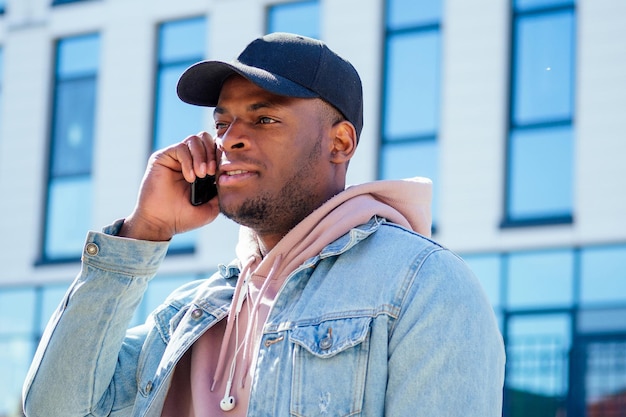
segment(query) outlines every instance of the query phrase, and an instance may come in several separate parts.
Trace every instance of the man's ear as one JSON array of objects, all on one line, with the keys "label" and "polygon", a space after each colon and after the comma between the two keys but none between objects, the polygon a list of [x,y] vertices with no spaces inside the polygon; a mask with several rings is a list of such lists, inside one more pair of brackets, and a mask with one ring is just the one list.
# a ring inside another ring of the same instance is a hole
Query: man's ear
[{"label": "man's ear", "polygon": [[331,162],[338,164],[349,162],[356,150],[357,144],[357,137],[355,128],[349,121],[343,120],[344,121],[337,122],[331,129],[332,142],[331,143],[332,148],[331,151]]}]

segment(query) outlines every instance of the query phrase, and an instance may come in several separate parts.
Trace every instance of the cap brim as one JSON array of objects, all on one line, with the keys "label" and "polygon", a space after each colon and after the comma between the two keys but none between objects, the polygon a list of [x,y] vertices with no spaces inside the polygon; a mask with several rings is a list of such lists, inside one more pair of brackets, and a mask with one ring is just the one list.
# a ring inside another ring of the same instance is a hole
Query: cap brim
[{"label": "cap brim", "polygon": [[177,94],[181,100],[190,104],[212,107],[217,105],[222,86],[228,77],[237,73],[263,89],[278,95],[293,97],[308,98],[320,97],[319,95],[308,89],[283,77],[271,73],[262,69],[245,65],[238,62],[228,63],[220,61],[203,61],[190,66],[179,78],[177,86]]}]

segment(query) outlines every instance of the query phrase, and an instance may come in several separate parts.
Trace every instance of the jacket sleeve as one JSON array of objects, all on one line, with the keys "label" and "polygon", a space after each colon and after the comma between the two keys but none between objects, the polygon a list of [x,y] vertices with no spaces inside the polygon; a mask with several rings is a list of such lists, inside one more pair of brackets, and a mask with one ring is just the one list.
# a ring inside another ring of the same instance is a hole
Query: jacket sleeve
[{"label": "jacket sleeve", "polygon": [[[145,326],[126,331],[150,279],[154,276],[166,252],[168,244],[161,242],[144,242],[112,236],[104,233],[89,232],[84,248],[81,271],[46,327],[24,384],[23,394],[25,415],[29,417],[61,417],[118,415],[114,410],[122,410],[132,407],[137,388],[135,378],[138,357],[146,332]],[[104,232],[114,233],[114,226]]]},{"label": "jacket sleeve", "polygon": [[385,408],[385,416],[436,416],[501,417],[505,358],[503,343],[492,309],[477,280],[463,261],[451,252],[442,249],[432,252],[421,264],[416,266],[414,280],[403,301],[402,311],[392,331],[389,347],[389,369]]}]

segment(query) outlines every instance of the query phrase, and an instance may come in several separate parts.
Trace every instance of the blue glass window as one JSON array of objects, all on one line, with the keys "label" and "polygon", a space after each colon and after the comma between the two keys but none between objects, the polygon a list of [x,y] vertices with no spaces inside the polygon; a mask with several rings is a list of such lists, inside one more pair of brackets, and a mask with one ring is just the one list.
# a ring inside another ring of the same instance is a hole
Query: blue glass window
[{"label": "blue glass window", "polygon": [[[59,109],[55,122],[54,131],[55,142],[51,162],[51,175],[55,177],[78,175],[89,175],[92,163],[93,132],[94,132],[95,113],[96,85],[91,77],[70,79],[58,85],[55,103],[55,109]],[[74,107],[76,103],[85,103],[82,107]],[[71,112],[64,109],[73,109]]]},{"label": "blue glass window", "polygon": [[519,19],[516,26],[516,54],[514,59],[516,75],[514,81],[513,126],[572,119],[573,110],[574,15],[570,10],[564,12],[543,14]]},{"label": "blue glass window", "polygon": [[0,335],[17,334],[31,336],[33,329],[33,325],[35,322],[35,311],[31,308],[23,308],[36,305],[36,298],[35,291],[31,288],[5,289],[0,292]]},{"label": "blue glass window", "polygon": [[569,361],[569,353],[572,341],[571,328],[571,318],[564,314],[512,316],[508,322],[507,345],[507,366],[506,370],[505,415],[529,415],[556,416],[559,409],[563,409],[569,387],[568,379]]},{"label": "blue glass window", "polygon": [[503,317],[502,313],[504,304],[502,298],[502,282],[501,278],[502,272],[502,264],[501,257],[496,254],[476,254],[463,257],[478,279],[489,300],[494,311],[501,332],[503,328]]},{"label": "blue glass window", "polygon": [[437,191],[439,171],[437,138],[439,129],[441,61],[441,30],[442,4],[441,0],[433,0],[416,2],[409,0],[386,0],[385,72],[383,82],[382,137],[379,168],[379,177],[385,179],[398,179],[416,176],[424,176],[432,179],[435,189],[433,203],[433,219],[436,224],[438,209]]},{"label": "blue glass window", "polygon": [[501,272],[501,261],[499,255],[484,254],[476,255],[464,256],[463,258],[467,263],[481,283],[492,306],[497,307],[502,306],[501,297],[501,284],[500,280]]},{"label": "blue glass window", "polygon": [[61,39],[57,45],[57,60],[55,74],[55,97],[53,105],[53,128],[51,140],[45,234],[43,256],[43,261],[79,259],[85,234],[89,228],[91,219],[92,189],[91,173],[95,123],[95,116],[99,46],[99,35],[93,34],[84,36]]},{"label": "blue glass window", "polygon": [[560,306],[567,307],[573,304],[574,298],[573,273],[574,267],[574,255],[572,250],[556,250],[548,251],[521,253],[512,254],[508,260],[508,276],[507,299],[509,308],[549,307]]},{"label": "blue glass window", "polygon": [[511,133],[510,143],[511,153],[514,157],[510,162],[509,216],[513,219],[523,219],[548,216],[556,218],[570,216],[574,197],[573,182],[573,164],[574,156],[572,130],[571,126],[557,126],[540,129],[522,129],[516,130]]},{"label": "blue glass window", "polygon": [[16,336],[4,337],[0,336],[0,368],[2,371],[0,374],[0,416],[17,416],[16,411],[21,409],[21,387],[29,368],[35,346],[34,341],[30,338]]},{"label": "blue glass window", "polygon": [[[439,150],[436,141],[428,139],[405,141],[385,144],[384,151],[381,155],[379,170],[382,178],[389,179],[399,179],[417,176],[421,176],[433,179],[437,177],[438,171],[438,163],[437,165]],[[434,213],[438,212],[438,199],[433,197],[432,212]]]},{"label": "blue glass window", "polygon": [[419,1],[411,0],[393,0],[388,2],[387,15],[387,28],[391,30],[397,30],[405,28],[410,28],[419,25],[438,24],[442,17],[442,0],[423,0]]},{"label": "blue glass window", "polygon": [[203,130],[203,108],[184,103],[176,96],[176,84],[183,71],[188,67],[204,58],[206,45],[206,21],[203,17],[192,19],[168,22],[161,25],[159,31],[157,90],[155,118],[154,150],[159,149],[178,142],[190,135]]},{"label": "blue glass window", "polygon": [[0,372],[0,416],[13,416],[20,409],[21,385],[25,378],[32,356],[34,349],[33,329],[35,321],[36,294],[33,288],[21,288],[9,289],[5,288],[0,291],[0,368],[3,372]]},{"label": "blue glass window", "polygon": [[573,1],[539,0],[517,0],[514,5],[511,94],[510,130],[508,140],[507,183],[504,226],[531,224],[547,224],[571,222],[573,218],[574,192],[574,129],[575,29],[575,15]]},{"label": "blue glass window", "polygon": [[385,140],[389,141],[414,138],[420,136],[435,136],[437,132],[439,123],[440,48],[440,36],[438,32],[429,31],[425,33],[404,33],[389,37],[387,44],[387,72],[385,93],[384,124],[384,134]]},{"label": "blue glass window", "polygon": [[[190,19],[180,20],[163,23],[159,28],[158,59],[154,128],[153,150],[160,149],[181,141],[186,137],[206,129],[204,122],[205,108],[198,106],[193,106],[181,101],[176,94],[176,84],[183,71],[193,64],[204,59],[206,50],[207,21],[203,16]],[[170,244],[170,253],[192,251],[196,242],[198,231],[192,231],[187,233],[174,236]]]},{"label": "blue glass window", "polygon": [[90,225],[92,208],[92,179],[90,175],[63,177],[51,179],[48,185],[48,205],[45,244],[46,250],[46,260],[55,260],[76,259],[80,256],[85,237]]},{"label": "blue glass window", "polygon": [[[504,416],[557,416],[570,411],[584,411],[586,396],[587,406],[596,409],[604,402],[610,408],[611,400],[626,387],[626,377],[623,372],[626,326],[626,244],[502,253],[468,254],[464,258],[480,280],[500,319],[507,355],[504,398]],[[591,345],[602,350],[589,351]],[[594,414],[588,407],[587,415]]]},{"label": "blue glass window", "polygon": [[626,304],[626,246],[613,246],[609,247],[595,247],[582,250],[581,255],[581,304],[588,306],[609,305],[618,303]]},{"label": "blue glass window", "polygon": [[[600,303],[594,302],[586,305],[593,305],[593,307],[579,310],[577,318],[577,327],[579,332],[587,334],[599,333],[604,334],[619,333],[626,334],[626,308],[625,301],[622,296],[621,305],[614,307],[612,302],[606,303]],[[617,294],[612,298],[620,298]],[[617,288],[623,291],[618,285]]]},{"label": "blue glass window", "polygon": [[305,1],[277,4],[269,7],[267,15],[267,33],[278,32],[284,32],[295,33],[314,38],[319,38],[320,6],[319,0]]}]

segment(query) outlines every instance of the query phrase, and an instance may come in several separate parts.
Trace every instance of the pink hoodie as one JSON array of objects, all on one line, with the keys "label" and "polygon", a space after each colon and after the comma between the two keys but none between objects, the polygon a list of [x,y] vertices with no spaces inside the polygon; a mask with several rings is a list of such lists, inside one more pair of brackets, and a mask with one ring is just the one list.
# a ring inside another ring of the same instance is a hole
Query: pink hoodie
[{"label": "pink hoodie", "polygon": [[[162,413],[162,417],[246,416],[257,351],[263,328],[274,300],[286,278],[308,259],[319,254],[323,248],[352,229],[367,222],[376,215],[426,236],[430,236],[432,186],[430,180],[417,177],[411,179],[378,181],[351,187],[331,199],[308,216],[286,235],[265,257],[261,257],[258,242],[253,231],[245,227],[241,228],[236,253],[243,267],[239,277],[228,318],[210,329],[194,344],[189,354],[179,363]],[[219,406],[222,401],[234,407],[226,412]]]}]

